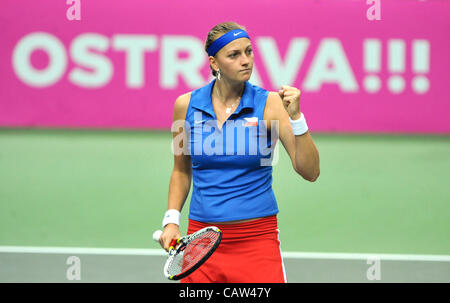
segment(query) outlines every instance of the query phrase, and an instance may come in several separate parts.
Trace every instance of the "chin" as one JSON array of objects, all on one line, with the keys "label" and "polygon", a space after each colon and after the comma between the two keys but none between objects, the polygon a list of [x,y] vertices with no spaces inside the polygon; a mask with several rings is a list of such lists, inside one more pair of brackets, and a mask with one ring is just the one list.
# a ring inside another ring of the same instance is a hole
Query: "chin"
[{"label": "chin", "polygon": [[244,77],[240,76],[242,77],[238,77],[234,79],[233,78],[233,82],[238,82],[243,83],[249,80],[251,78],[247,76]]},{"label": "chin", "polygon": [[251,77],[251,73],[249,73],[242,76],[244,77],[240,77],[242,78],[242,81],[248,81]]}]

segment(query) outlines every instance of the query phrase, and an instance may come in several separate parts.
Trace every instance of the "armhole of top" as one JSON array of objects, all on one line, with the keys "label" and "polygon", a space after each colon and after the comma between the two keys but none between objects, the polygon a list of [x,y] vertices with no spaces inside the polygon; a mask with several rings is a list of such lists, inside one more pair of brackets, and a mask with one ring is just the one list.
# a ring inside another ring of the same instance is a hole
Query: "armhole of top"
[{"label": "armhole of top", "polygon": [[[272,126],[271,123],[272,121],[269,119],[266,120],[267,128],[267,134],[270,135],[271,135],[272,130],[271,127]],[[266,90],[265,94],[266,94],[265,102],[262,117],[263,115],[263,121],[264,119],[264,113],[266,109],[270,92]],[[269,129],[270,127],[270,131]]]},{"label": "armhole of top", "polygon": [[[263,121],[264,119],[264,113],[266,109],[267,105],[267,103],[269,95],[270,92],[266,90],[265,90],[263,94],[264,96],[265,94],[265,98],[260,98],[263,99],[264,99],[264,106],[262,106],[262,111],[261,116]],[[270,123],[270,121],[267,121],[267,123]]]}]

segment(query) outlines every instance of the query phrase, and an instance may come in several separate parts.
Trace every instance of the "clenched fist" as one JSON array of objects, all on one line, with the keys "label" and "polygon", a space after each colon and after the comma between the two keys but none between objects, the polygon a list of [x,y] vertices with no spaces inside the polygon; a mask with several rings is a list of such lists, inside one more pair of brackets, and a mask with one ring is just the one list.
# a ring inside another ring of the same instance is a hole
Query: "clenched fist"
[{"label": "clenched fist", "polygon": [[292,120],[296,120],[300,118],[301,114],[300,113],[300,102],[299,104],[301,91],[297,88],[285,85],[284,84],[278,92],[282,100],[284,108],[288,113],[290,117]]}]

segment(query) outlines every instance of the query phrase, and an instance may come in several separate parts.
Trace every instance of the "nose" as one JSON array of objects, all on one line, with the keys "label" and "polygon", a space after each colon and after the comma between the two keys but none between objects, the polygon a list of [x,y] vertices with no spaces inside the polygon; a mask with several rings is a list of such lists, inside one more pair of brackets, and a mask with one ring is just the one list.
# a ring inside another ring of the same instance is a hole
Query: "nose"
[{"label": "nose", "polygon": [[244,53],[242,57],[241,55],[241,62],[240,62],[242,66],[247,67],[249,66],[251,59],[251,55],[248,55]]}]

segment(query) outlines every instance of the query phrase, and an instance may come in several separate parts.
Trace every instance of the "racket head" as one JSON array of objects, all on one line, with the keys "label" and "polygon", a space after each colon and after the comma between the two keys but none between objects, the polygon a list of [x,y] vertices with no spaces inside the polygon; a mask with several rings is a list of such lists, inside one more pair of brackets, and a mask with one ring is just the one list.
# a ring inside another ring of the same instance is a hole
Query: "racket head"
[{"label": "racket head", "polygon": [[219,228],[212,226],[208,226],[190,235],[180,238],[177,242],[179,245],[175,248],[169,249],[169,256],[164,267],[164,275],[171,280],[179,280],[189,275],[201,266],[214,252],[220,244],[222,237],[222,233]]}]

